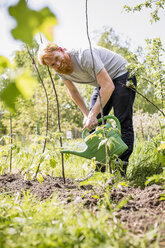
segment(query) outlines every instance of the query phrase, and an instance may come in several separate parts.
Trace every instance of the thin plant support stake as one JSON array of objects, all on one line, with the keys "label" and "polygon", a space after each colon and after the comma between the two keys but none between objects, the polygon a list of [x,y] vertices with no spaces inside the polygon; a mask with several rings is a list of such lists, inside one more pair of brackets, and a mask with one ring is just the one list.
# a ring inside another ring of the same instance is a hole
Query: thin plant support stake
[{"label": "thin plant support stake", "polygon": [[10,112],[10,168],[9,169],[11,174],[12,168],[12,154],[13,156],[12,152],[13,140],[12,125],[12,117]]},{"label": "thin plant support stake", "polygon": [[96,75],[95,66],[94,58],[92,48],[91,42],[89,34],[88,23],[88,4],[87,6],[88,0],[86,0],[86,8],[85,12],[86,16],[86,24],[87,36],[89,44],[91,56],[92,57],[93,69],[95,79],[97,91],[98,93],[100,104],[100,109],[102,121],[103,126],[105,124],[104,119],[103,109],[101,101],[101,97],[99,89],[99,86]]},{"label": "thin plant support stake", "polygon": [[[58,96],[55,86],[51,73],[49,67],[47,67],[48,72],[51,80],[55,96],[57,105],[58,125],[59,132],[61,132],[60,117],[60,112],[59,105]],[[65,185],[65,178],[64,163],[64,156],[65,155],[61,154],[62,166],[62,174],[64,183]],[[62,139],[60,136],[60,145],[62,148]],[[41,34],[40,32],[40,37],[41,43],[43,43]]]},{"label": "thin plant support stake", "polygon": [[[96,85],[97,90],[99,98],[100,106],[100,110],[102,122],[102,126],[103,125],[105,124],[104,117],[103,109],[102,105],[100,92],[99,89],[99,85],[97,79],[95,68],[95,64],[94,59],[92,48],[91,42],[89,34],[88,23],[88,4],[87,6],[88,0],[86,0],[86,8],[85,12],[86,16],[86,23],[87,37],[89,42],[91,57],[92,57],[93,69]],[[109,166],[109,170],[111,174],[112,172],[111,165],[111,161],[109,152],[109,148],[110,147],[106,146],[106,155],[107,159],[106,164],[107,162]]]},{"label": "thin plant support stake", "polygon": [[[47,116],[46,120],[47,118],[46,125],[46,132],[45,137],[44,144],[42,152],[42,157],[45,151],[47,141],[48,129],[49,120],[48,119],[49,107],[49,103],[47,91],[43,81],[40,75],[36,62],[34,58],[30,52],[29,48],[28,47],[27,45],[27,49],[30,56],[32,60],[32,62],[36,70],[41,83],[44,90],[47,104],[47,111],[46,118]],[[40,168],[41,162],[39,162],[34,178],[36,178]]]},{"label": "thin plant support stake", "polygon": [[[61,132],[60,117],[60,110],[59,106],[58,95],[56,90],[54,81],[51,74],[49,67],[47,67],[48,71],[52,84],[56,100],[57,106],[58,123],[58,127],[60,134]],[[64,162],[64,157],[63,153],[61,153],[62,167],[62,174],[64,183],[65,185],[65,177]],[[60,143],[61,149],[63,145],[62,142],[62,138],[60,135]]]}]

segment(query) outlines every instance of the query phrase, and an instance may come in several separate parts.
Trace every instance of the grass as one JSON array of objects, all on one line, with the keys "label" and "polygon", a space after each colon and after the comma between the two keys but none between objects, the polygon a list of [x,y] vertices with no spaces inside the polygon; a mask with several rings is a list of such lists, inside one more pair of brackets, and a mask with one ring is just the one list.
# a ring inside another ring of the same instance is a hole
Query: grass
[{"label": "grass", "polygon": [[0,247],[3,248],[29,248],[33,247],[40,248],[64,248],[80,248],[78,247],[87,248],[96,248],[94,247],[107,248],[113,247],[120,248],[134,248],[157,247],[153,245],[158,241],[153,241],[156,236],[156,232],[147,233],[143,238],[136,235],[134,235],[124,228],[109,209],[102,207],[95,214],[88,210],[72,204],[69,206],[65,206],[58,201],[55,197],[44,202],[37,201],[34,197],[27,193],[24,193],[24,199],[17,196],[0,196],[1,205],[0,210]]}]

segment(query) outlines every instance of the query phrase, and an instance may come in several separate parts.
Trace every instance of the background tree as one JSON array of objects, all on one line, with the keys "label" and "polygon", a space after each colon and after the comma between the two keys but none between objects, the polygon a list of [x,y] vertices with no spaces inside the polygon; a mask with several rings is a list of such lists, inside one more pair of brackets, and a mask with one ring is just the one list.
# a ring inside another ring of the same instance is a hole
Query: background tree
[{"label": "background tree", "polygon": [[147,8],[151,10],[151,18],[150,20],[152,24],[154,20],[155,22],[160,20],[159,14],[160,10],[164,10],[165,6],[165,0],[145,0],[144,2],[137,5],[133,7],[131,7],[127,5],[124,6],[124,8],[127,12],[131,12],[140,11],[144,8]]},{"label": "background tree", "polygon": [[[163,58],[165,50],[159,38],[151,39],[146,40],[146,48],[142,50],[142,47],[138,47],[138,49],[134,52],[131,51],[130,44],[127,40],[123,41],[120,36],[116,34],[114,30],[111,28],[107,29],[102,33],[98,42],[98,45],[102,46],[116,52],[126,58],[128,62],[128,69],[131,75],[136,74],[138,81],[138,90],[146,97],[163,110],[164,106],[164,94],[165,88],[164,77],[165,65],[163,61]],[[145,112],[153,113],[158,110],[153,107],[153,105],[145,100],[142,100],[142,97],[137,94],[134,107],[135,111],[139,110],[139,109]]]}]

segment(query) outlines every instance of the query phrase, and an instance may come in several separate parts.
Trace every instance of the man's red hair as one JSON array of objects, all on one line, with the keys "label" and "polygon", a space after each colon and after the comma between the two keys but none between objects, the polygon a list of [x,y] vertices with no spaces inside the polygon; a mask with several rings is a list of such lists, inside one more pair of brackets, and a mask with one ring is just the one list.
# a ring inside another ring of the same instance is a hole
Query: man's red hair
[{"label": "man's red hair", "polygon": [[64,49],[60,47],[55,44],[50,42],[51,43],[41,44],[38,51],[38,59],[41,65],[47,65],[45,61],[45,60],[49,60],[52,56],[52,52],[55,51],[59,51],[57,50],[64,51]]}]

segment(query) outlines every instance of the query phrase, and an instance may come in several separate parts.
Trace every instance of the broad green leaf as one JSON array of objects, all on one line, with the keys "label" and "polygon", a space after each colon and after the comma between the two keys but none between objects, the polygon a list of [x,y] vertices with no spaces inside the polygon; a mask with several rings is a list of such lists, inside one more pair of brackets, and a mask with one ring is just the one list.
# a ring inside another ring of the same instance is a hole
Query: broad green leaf
[{"label": "broad green leaf", "polygon": [[104,139],[99,143],[98,148],[99,150],[100,148],[100,147],[107,144],[108,140],[106,137],[105,139]]},{"label": "broad green leaf", "polygon": [[44,179],[42,175],[43,174],[38,174],[37,177],[38,182],[41,183],[45,180]]},{"label": "broad green leaf", "polygon": [[96,195],[92,195],[92,198],[99,199],[100,199],[100,196]]},{"label": "broad green leaf", "polygon": [[[48,40],[53,41],[54,26],[57,25],[57,20],[53,13],[51,12],[50,11],[48,7],[44,8],[40,11],[40,13],[42,16],[43,20],[44,20],[39,29],[42,33],[43,32]],[[36,34],[38,31],[37,29]]]},{"label": "broad green leaf", "polygon": [[160,195],[159,201],[165,201],[165,193],[164,193]]},{"label": "broad green leaf", "polygon": [[55,168],[57,164],[57,160],[56,162],[55,158],[51,158],[50,160],[50,164],[51,168]]},{"label": "broad green leaf", "polygon": [[6,57],[2,56],[0,56],[0,74],[2,74],[6,68],[10,68],[11,67],[11,63],[10,62]]},{"label": "broad green leaf", "polygon": [[56,17],[53,12],[52,13],[48,7],[44,8],[39,11],[31,10],[33,9],[28,8],[27,4],[25,0],[20,0],[17,5],[16,5],[9,7],[9,14],[16,20],[17,24],[15,28],[11,31],[14,38],[20,40],[21,40],[26,43],[31,43],[34,35],[38,32],[43,32],[46,37],[51,41],[53,41],[53,30],[55,25],[57,25],[57,21]]},{"label": "broad green leaf", "polygon": [[10,79],[8,84],[4,87],[0,93],[0,98],[10,110],[10,111],[14,112],[16,111],[16,107],[15,106],[17,98],[20,96],[25,97],[23,98],[27,99],[32,96],[34,88],[37,82],[35,78],[31,75],[30,71],[26,70],[25,71],[19,74],[16,73],[12,79]]},{"label": "broad green leaf", "polygon": [[20,75],[16,78],[16,86],[20,92],[22,96],[26,99],[27,99],[32,96],[34,88],[37,83],[36,79],[31,75],[30,71],[27,70],[25,71]]},{"label": "broad green leaf", "polygon": [[44,161],[44,157],[42,155],[39,162],[40,164]]},{"label": "broad green leaf", "polygon": [[17,97],[20,96],[20,92],[16,86],[15,82],[14,81],[10,81],[12,82],[9,82],[7,86],[0,92],[0,98],[10,110],[15,112],[16,111],[15,104]]}]

